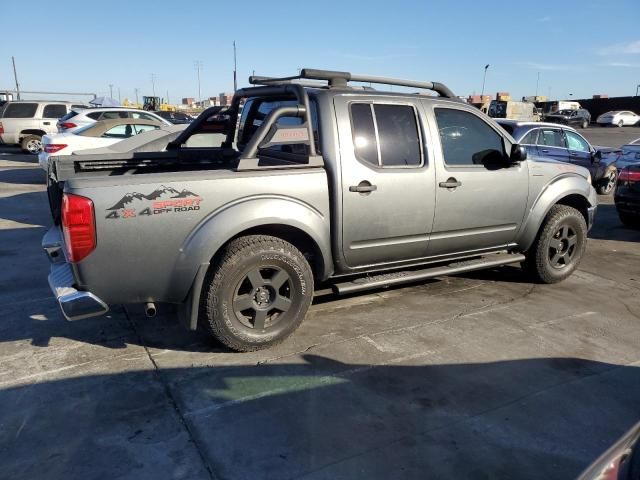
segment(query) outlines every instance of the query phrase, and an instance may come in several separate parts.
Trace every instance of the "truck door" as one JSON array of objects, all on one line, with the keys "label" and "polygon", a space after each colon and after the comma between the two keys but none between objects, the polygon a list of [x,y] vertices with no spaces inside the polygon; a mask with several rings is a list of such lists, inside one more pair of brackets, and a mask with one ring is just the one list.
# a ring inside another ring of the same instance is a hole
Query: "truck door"
[{"label": "truck door", "polygon": [[336,111],[340,149],[342,213],[342,225],[341,240],[345,264],[350,267],[355,267],[422,258],[426,256],[428,240],[434,213],[434,168],[428,161],[424,126],[419,113],[420,105],[416,102],[381,98],[371,101],[338,96],[333,99]]},{"label": "truck door", "polygon": [[526,210],[529,182],[527,161],[512,165],[505,161],[510,145],[503,136],[479,115],[469,109],[450,105],[434,106],[429,102],[424,106],[433,113],[437,127],[431,135],[439,137],[440,141],[436,148],[436,205],[434,222],[428,250],[429,256],[442,256],[503,247],[514,242]]}]

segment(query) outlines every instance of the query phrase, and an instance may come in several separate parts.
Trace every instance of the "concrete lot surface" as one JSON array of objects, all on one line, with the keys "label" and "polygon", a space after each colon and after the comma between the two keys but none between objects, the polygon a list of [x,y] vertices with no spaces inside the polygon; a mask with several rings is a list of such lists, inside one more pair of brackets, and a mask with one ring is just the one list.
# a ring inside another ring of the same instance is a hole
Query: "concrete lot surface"
[{"label": "concrete lot surface", "polygon": [[318,298],[300,330],[278,348],[251,354],[228,353],[198,333],[183,331],[170,308],[163,308],[155,319],[145,319],[140,306],[117,307],[106,317],[72,323],[64,322],[47,287],[48,263],[38,244],[50,222],[43,177],[33,158],[0,148],[0,468],[0,479],[280,479],[573,478],[640,418],[640,232],[621,227],[610,198],[603,198],[581,268],[569,280],[557,285],[531,285],[514,266],[345,298]]}]

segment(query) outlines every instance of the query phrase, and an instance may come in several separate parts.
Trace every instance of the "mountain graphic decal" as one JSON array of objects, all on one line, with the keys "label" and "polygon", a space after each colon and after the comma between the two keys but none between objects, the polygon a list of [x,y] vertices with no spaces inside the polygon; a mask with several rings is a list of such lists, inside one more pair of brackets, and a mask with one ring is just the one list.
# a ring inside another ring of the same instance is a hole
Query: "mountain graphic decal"
[{"label": "mountain graphic decal", "polygon": [[126,194],[115,204],[106,210],[117,210],[126,208],[131,205],[134,201],[149,200],[151,201],[161,199],[187,198],[190,197],[198,197],[200,196],[186,189],[179,191],[173,188],[162,185],[151,193],[146,195],[138,192],[131,192]]}]

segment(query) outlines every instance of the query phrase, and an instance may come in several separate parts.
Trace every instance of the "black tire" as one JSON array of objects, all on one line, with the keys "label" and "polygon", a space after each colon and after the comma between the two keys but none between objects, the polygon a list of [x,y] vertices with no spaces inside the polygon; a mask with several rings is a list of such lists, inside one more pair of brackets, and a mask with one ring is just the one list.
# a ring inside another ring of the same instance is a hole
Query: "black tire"
[{"label": "black tire", "polygon": [[570,276],[577,267],[585,251],[587,235],[587,226],[584,218],[580,212],[572,207],[564,205],[554,205],[547,215],[534,243],[526,255],[525,268],[536,281],[549,284],[559,282]]},{"label": "black tire", "polygon": [[267,348],[280,343],[296,330],[302,322],[312,301],[314,285],[313,273],[304,255],[291,244],[279,238],[262,235],[249,235],[230,242],[215,265],[209,270],[203,289],[203,302],[200,314],[201,323],[210,334],[223,344],[233,350],[245,352]]},{"label": "black tire", "polygon": [[39,154],[42,150],[42,137],[38,135],[28,135],[22,139],[21,144],[21,148],[24,153],[31,154]]},{"label": "black tire", "polygon": [[625,227],[629,228],[636,229],[640,228],[640,215],[633,215],[623,212],[618,211],[618,215],[621,222]]},{"label": "black tire", "polygon": [[615,188],[617,180],[618,173],[616,167],[611,167],[606,171],[604,177],[597,181],[596,189],[597,193],[601,195],[608,195],[612,193]]}]

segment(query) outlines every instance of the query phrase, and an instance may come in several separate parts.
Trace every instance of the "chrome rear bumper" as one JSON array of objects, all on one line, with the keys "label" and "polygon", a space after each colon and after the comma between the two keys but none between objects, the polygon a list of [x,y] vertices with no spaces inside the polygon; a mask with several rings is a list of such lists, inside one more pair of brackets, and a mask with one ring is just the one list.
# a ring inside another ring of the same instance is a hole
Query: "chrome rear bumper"
[{"label": "chrome rear bumper", "polygon": [[91,292],[78,290],[74,287],[75,281],[71,265],[66,262],[62,249],[62,241],[60,232],[57,227],[51,227],[43,238],[42,245],[51,263],[51,269],[48,278],[49,285],[60,306],[65,319],[72,321],[103,315],[109,310],[107,304]]}]

